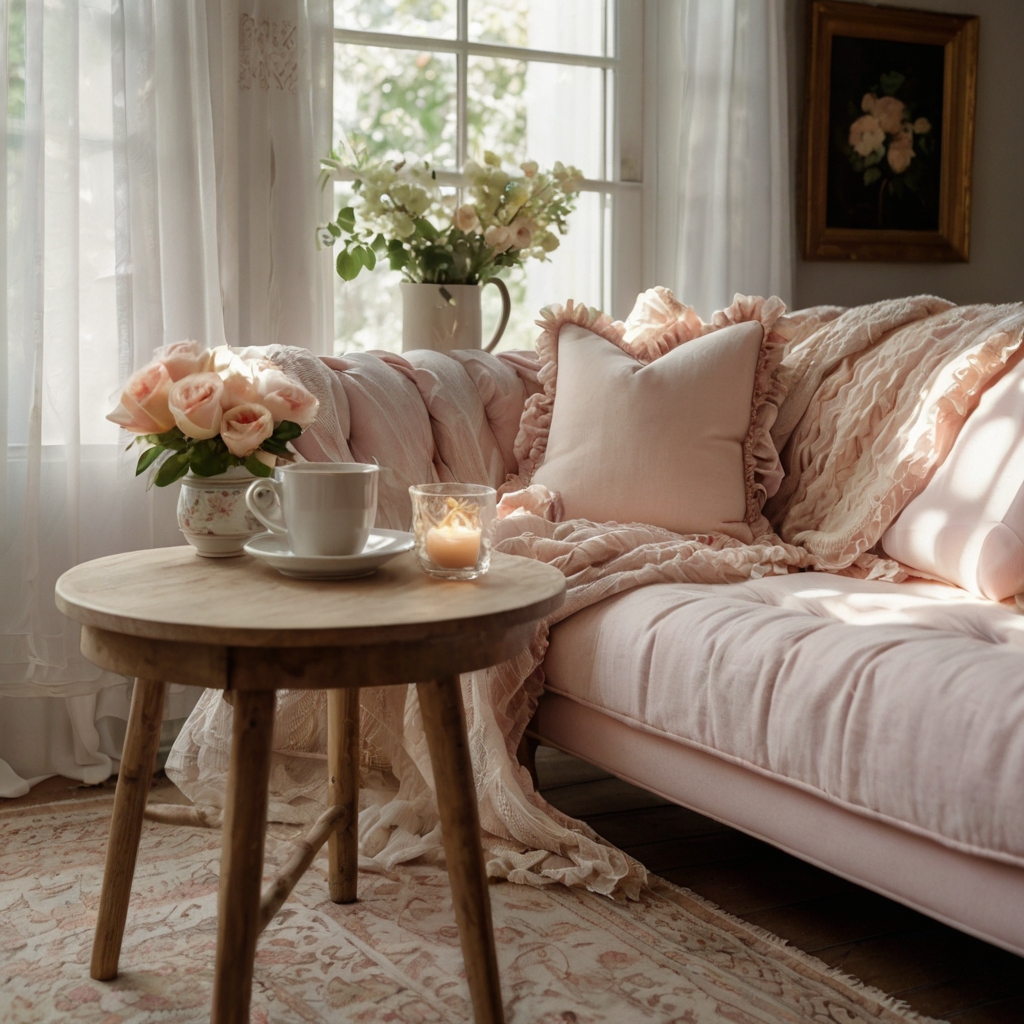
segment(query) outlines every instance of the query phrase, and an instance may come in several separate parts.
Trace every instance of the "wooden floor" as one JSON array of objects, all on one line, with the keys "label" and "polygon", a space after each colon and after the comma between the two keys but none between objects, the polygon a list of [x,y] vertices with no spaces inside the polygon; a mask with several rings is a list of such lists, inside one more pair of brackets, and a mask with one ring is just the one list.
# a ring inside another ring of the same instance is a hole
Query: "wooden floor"
[{"label": "wooden floor", "polygon": [[558,808],[589,823],[600,835],[641,861],[649,870],[708,899],[730,913],[777,934],[804,951],[904,1001],[923,1014],[961,1024],[1024,1024],[1024,960],[955,930],[696,813],[674,805],[551,748],[540,748],[537,759],[538,773],[545,797]]},{"label": "wooden floor", "polygon": [[[548,748],[539,749],[537,763],[542,789],[550,803],[587,822],[600,834],[644,863],[651,871],[706,898],[732,914],[771,931],[831,965],[900,998],[924,1014],[960,1024],[1024,1024],[1024,960],[947,927],[891,901],[813,867],[770,846],[625,783],[589,765]],[[67,779],[53,778],[36,786],[26,798],[0,801],[2,808],[92,797],[115,786],[114,778],[99,787],[83,787]],[[184,799],[162,774],[155,778],[152,799],[164,802]]]}]

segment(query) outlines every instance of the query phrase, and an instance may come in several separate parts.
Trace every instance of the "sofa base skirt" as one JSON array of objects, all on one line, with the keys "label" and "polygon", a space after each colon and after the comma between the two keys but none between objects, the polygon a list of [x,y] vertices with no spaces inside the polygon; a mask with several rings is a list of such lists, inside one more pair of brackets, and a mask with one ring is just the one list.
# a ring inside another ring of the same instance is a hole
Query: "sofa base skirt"
[{"label": "sofa base skirt", "polygon": [[637,729],[549,690],[541,699],[528,732],[536,738],[606,770],[620,778],[769,843],[804,860],[1020,956],[1024,956],[1024,869],[959,851],[894,826],[852,812],[805,791],[748,770],[700,750]]}]

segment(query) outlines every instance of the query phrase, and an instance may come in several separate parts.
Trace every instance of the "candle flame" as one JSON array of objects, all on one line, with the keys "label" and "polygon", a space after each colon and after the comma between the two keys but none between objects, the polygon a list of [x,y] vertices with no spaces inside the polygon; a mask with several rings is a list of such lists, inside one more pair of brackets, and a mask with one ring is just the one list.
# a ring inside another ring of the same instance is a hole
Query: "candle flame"
[{"label": "candle flame", "polygon": [[447,497],[446,504],[448,511],[438,524],[438,528],[452,528],[457,527],[473,529],[480,529],[479,512],[479,505],[472,501],[451,497]]}]

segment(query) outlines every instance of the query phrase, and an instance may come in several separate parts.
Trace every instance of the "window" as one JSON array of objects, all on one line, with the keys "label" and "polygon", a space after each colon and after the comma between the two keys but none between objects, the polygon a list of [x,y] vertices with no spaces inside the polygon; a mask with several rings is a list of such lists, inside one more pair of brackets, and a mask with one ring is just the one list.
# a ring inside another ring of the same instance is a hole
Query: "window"
[{"label": "window", "polygon": [[[485,149],[497,153],[510,166],[530,158],[549,168],[556,160],[579,167],[587,178],[568,232],[548,263],[533,262],[505,277],[513,297],[513,314],[499,349],[531,347],[538,331],[533,324],[541,306],[573,298],[624,316],[615,297],[639,291],[642,3],[610,0],[335,0],[335,139],[358,138],[372,158],[407,156],[428,159],[438,170],[457,171],[467,159],[481,160]],[[381,267],[350,282],[335,281],[335,351],[401,348],[400,275]],[[485,334],[497,317],[497,290],[483,291]],[[347,182],[335,181],[337,208],[347,195]]]}]

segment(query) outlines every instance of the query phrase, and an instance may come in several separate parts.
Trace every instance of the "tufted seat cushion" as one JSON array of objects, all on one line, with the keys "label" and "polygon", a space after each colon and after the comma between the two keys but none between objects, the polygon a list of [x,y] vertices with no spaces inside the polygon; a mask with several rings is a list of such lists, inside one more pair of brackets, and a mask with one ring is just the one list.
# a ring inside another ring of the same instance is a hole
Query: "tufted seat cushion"
[{"label": "tufted seat cushion", "polygon": [[964,851],[1024,866],[1024,615],[942,584],[891,584],[806,572],[731,585],[657,585],[639,588],[582,610],[553,628],[545,668],[549,688],[582,704],[596,707],[644,732],[655,733],[813,793],[850,810],[894,824]]}]

